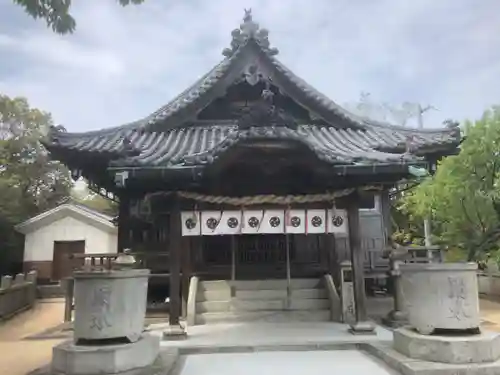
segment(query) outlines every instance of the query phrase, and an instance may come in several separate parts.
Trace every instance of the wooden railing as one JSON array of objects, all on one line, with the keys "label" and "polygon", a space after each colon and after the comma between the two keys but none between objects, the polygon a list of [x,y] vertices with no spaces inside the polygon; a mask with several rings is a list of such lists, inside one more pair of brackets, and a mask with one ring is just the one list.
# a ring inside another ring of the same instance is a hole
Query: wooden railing
[{"label": "wooden railing", "polygon": [[406,248],[408,252],[408,258],[404,260],[407,263],[440,263],[444,261],[444,254],[442,249],[438,246],[410,246]]},{"label": "wooden railing", "polygon": [[[118,256],[120,254],[98,253],[93,254],[73,254],[69,257],[76,260],[81,258],[83,265],[73,270],[76,271],[80,270],[85,271],[111,270],[113,262]],[[130,253],[127,255],[132,255],[136,260],[135,268],[152,268],[148,266],[148,261],[152,258],[160,258],[166,272],[155,272],[149,274],[149,279],[156,278],[166,278],[170,277],[170,273],[168,271],[168,262],[169,254],[164,252],[140,252],[135,253]],[[71,321],[72,313],[74,309],[74,277],[69,277],[64,280],[65,302],[64,319],[65,323]],[[180,275],[182,278],[182,271]]]},{"label": "wooden railing", "polygon": [[[94,254],[74,254],[70,255],[70,258],[75,259],[81,259],[82,263],[76,270],[87,270],[110,269],[112,268],[113,261],[117,258],[119,254],[99,253]],[[162,269],[160,268],[168,269],[169,253],[163,252],[137,252],[127,254],[132,255],[136,260],[135,268],[136,267],[155,269]],[[160,258],[159,262],[155,262],[155,267],[150,267],[152,258]]]}]

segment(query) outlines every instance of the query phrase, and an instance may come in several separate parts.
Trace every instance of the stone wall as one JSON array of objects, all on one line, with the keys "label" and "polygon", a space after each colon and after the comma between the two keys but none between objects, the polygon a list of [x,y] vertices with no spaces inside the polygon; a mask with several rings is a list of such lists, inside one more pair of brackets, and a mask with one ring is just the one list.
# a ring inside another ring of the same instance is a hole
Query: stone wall
[{"label": "stone wall", "polygon": [[18,273],[15,277],[9,276],[2,276],[0,284],[0,320],[7,319],[19,312],[33,307],[36,299],[36,281],[37,275],[35,271],[32,271],[26,274]]},{"label": "stone wall", "polygon": [[500,296],[500,273],[491,273],[485,272],[487,273],[478,273],[478,288],[480,294],[484,294],[490,296]]}]

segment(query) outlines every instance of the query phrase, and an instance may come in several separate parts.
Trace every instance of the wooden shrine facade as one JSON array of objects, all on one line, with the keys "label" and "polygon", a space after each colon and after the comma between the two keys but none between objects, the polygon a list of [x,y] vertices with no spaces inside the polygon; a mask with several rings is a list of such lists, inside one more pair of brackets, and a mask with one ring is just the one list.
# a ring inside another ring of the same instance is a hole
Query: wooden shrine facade
[{"label": "wooden shrine facade", "polygon": [[[170,272],[171,301],[176,311],[181,272],[184,291],[192,274],[216,278],[253,278],[317,276],[326,273],[338,276],[339,244],[343,243],[353,264],[357,310],[362,316],[364,299],[364,265],[368,258],[363,245],[363,232],[368,228],[360,226],[366,214],[360,208],[372,209],[376,195],[384,234],[389,229],[388,192],[397,182],[426,170],[431,172],[440,158],[455,152],[460,142],[460,130],[455,126],[438,129],[411,129],[373,121],[349,113],[301,79],[276,58],[278,50],[270,45],[267,31],[254,22],[250,12],[246,13],[240,28],[233,31],[230,47],[224,50],[221,62],[173,100],[143,119],[117,127],[85,133],[68,133],[61,126],[52,128],[45,145],[53,157],[65,163],[72,171],[74,178],[85,176],[94,192],[119,201],[119,251],[128,248],[138,252],[169,252],[168,260],[154,262],[150,267]],[[175,310],[171,317],[174,323],[178,316]]]}]

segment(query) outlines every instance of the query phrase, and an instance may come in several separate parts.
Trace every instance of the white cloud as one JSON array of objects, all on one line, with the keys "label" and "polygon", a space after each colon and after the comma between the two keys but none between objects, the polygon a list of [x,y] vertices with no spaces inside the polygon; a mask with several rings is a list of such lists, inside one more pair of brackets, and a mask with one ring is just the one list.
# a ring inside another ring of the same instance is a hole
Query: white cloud
[{"label": "white cloud", "polygon": [[[14,22],[0,28],[0,55],[5,56],[0,63],[0,90],[10,95],[24,95],[34,105],[51,112],[57,122],[62,123],[71,131],[82,131],[113,126],[146,116],[184,89],[221,59],[221,51],[229,44],[231,30],[239,26],[243,13],[243,7],[252,8],[256,20],[270,31],[270,42],[280,50],[279,58],[299,75],[339,103],[356,100],[361,91],[368,91],[382,101],[398,103],[408,100],[434,104],[439,110],[425,117],[429,124],[436,126],[446,118],[478,117],[487,106],[500,102],[500,88],[494,83],[500,80],[500,17],[495,0],[472,2],[465,0],[420,1],[416,2],[393,0],[367,1],[295,0],[279,1],[249,0],[242,3],[228,0],[193,0],[181,2],[147,0],[142,6],[121,8],[112,0],[76,0],[73,11],[78,23],[75,35],[56,36],[41,22],[32,22],[22,28]],[[1,4],[0,13],[20,12],[13,4]]]}]

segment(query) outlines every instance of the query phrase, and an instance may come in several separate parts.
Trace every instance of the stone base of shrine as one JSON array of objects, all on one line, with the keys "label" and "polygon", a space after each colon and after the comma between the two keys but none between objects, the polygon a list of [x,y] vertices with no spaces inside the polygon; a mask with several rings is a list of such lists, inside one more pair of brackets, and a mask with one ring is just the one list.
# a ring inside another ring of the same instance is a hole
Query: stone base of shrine
[{"label": "stone base of shrine", "polygon": [[475,335],[449,335],[445,336],[433,335],[422,335],[408,328],[401,328],[394,331],[394,347],[398,352],[411,358],[434,362],[460,364],[493,362],[500,359],[500,333],[492,332],[486,332]]},{"label": "stone base of shrine", "polygon": [[496,375],[500,374],[500,361],[485,363],[481,363],[455,364],[426,361],[410,358],[396,351],[391,344],[365,344],[361,348],[366,352],[381,360],[390,367],[403,375]]},{"label": "stone base of shrine", "polygon": [[78,345],[74,344],[73,340],[67,341],[58,345],[53,348],[52,369],[52,375],[105,375],[109,374],[124,375],[140,375],[148,372],[147,370],[154,364],[158,357],[160,346],[160,342],[159,338],[145,333],[137,342],[124,344],[110,345]]},{"label": "stone base of shrine", "polygon": [[392,368],[405,375],[454,375],[458,374],[469,375],[493,375],[500,374],[500,333],[486,332],[476,335],[459,335],[452,336],[422,335],[409,328],[401,328],[394,331],[394,340],[392,344],[372,344],[364,346],[364,350],[379,358]]}]

